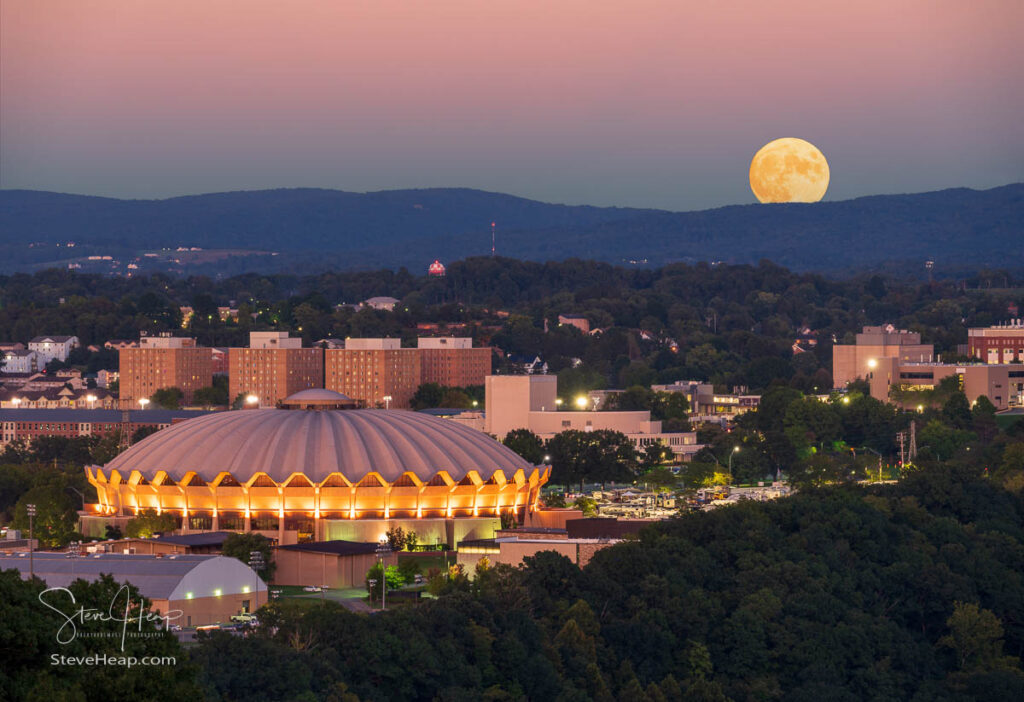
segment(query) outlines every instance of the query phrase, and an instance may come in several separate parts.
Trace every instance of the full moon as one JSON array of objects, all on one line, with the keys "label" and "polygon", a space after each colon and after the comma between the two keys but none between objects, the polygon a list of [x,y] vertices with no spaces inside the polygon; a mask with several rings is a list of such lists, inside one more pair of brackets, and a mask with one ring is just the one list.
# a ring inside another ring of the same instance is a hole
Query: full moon
[{"label": "full moon", "polygon": [[751,189],[761,203],[814,202],[820,201],[828,188],[830,177],[829,166],[822,152],[809,142],[798,138],[781,138],[770,142],[761,148],[752,159],[749,175]]}]

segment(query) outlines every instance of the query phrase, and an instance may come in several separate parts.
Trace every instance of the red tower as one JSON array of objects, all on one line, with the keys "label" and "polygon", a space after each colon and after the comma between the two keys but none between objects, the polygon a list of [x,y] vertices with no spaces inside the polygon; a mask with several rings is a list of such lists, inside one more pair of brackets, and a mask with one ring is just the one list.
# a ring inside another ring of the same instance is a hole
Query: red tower
[{"label": "red tower", "polygon": [[428,275],[430,276],[441,277],[445,276],[446,272],[445,266],[438,260],[436,260],[428,267]]}]

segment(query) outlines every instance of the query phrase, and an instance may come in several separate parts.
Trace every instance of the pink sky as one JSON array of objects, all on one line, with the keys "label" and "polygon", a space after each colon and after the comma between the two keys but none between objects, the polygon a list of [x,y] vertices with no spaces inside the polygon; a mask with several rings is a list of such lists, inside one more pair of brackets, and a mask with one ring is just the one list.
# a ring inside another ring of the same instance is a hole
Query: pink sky
[{"label": "pink sky", "polygon": [[688,209],[754,201],[745,178],[751,156],[762,144],[780,136],[799,136],[815,143],[831,162],[830,199],[957,186],[988,187],[1024,179],[1024,102],[1021,85],[1024,2],[964,0],[715,2],[470,0],[459,1],[66,0],[5,0],[0,7],[0,185],[137,198],[267,187],[314,186],[361,190],[407,187],[463,186],[502,191],[549,201]]}]

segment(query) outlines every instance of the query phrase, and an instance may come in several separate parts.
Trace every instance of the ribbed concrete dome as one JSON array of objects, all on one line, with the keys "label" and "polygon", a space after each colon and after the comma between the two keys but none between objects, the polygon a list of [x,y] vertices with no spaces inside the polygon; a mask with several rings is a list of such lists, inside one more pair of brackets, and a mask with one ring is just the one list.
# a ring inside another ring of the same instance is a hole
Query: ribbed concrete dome
[{"label": "ribbed concrete dome", "polygon": [[277,482],[282,482],[294,473],[301,473],[314,483],[321,482],[337,471],[353,482],[374,470],[389,482],[409,471],[426,482],[443,469],[457,482],[474,469],[485,481],[499,468],[509,480],[520,468],[529,474],[534,466],[488,435],[454,422],[408,411],[354,410],[312,412],[291,410],[266,409],[220,412],[181,422],[149,436],[103,467],[108,476],[115,469],[125,480],[134,469],[150,480],[161,470],[177,482],[192,470],[207,482],[226,470],[239,482],[247,482],[255,473],[264,473]]}]

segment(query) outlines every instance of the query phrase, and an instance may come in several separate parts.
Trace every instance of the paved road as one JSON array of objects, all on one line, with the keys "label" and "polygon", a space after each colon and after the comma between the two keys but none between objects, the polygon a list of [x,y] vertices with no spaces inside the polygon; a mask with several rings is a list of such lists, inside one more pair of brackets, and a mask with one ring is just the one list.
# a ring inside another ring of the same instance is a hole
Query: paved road
[{"label": "paved road", "polygon": [[371,607],[362,599],[343,599],[339,601],[342,605],[351,611],[356,613],[367,614],[373,613],[375,610]]}]

